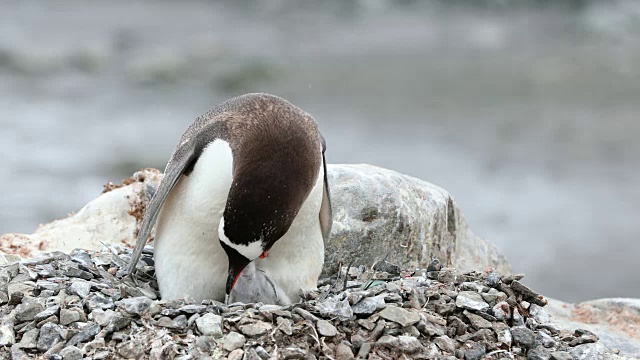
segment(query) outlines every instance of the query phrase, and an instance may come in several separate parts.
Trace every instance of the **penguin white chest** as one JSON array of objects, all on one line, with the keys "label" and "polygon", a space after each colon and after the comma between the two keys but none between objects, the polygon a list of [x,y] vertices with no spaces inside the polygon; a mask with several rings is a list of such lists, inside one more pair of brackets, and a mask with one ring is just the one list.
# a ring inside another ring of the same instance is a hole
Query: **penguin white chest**
[{"label": "penguin white chest", "polygon": [[219,242],[217,230],[224,211],[232,179],[233,159],[231,149],[227,142],[219,139],[206,146],[197,161],[192,172],[187,176],[182,176],[167,198],[159,214],[154,245],[154,254],[156,266],[156,275],[162,298],[169,300],[183,297],[187,295],[198,301],[205,299],[223,300],[225,293],[225,283],[228,264],[228,259]]}]

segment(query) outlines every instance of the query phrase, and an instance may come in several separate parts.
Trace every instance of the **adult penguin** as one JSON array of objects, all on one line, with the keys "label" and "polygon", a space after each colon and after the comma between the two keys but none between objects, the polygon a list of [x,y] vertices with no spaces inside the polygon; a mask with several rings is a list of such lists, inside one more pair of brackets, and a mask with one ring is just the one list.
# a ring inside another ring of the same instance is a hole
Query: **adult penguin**
[{"label": "adult penguin", "polygon": [[132,273],[153,226],[158,221],[154,243],[155,269],[161,296],[164,300],[189,296],[198,301],[206,299],[223,300],[232,290],[243,269],[251,262],[274,284],[280,303],[297,302],[301,293],[315,289],[324,263],[324,243],[330,234],[332,215],[324,154],[326,146],[313,117],[280,97],[262,93],[239,96],[218,105],[195,121],[182,136],[167,165],[164,177],[146,210],[128,271]]}]

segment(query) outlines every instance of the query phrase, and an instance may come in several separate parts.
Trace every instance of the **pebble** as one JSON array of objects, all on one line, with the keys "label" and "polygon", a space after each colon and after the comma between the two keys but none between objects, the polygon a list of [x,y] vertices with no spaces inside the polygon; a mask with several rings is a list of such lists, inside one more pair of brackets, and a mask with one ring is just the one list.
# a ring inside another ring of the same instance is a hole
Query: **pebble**
[{"label": "pebble", "polygon": [[530,348],[534,346],[535,340],[535,333],[531,330],[525,327],[515,327],[511,329],[511,335],[515,344],[520,344],[526,348]]},{"label": "pebble", "polygon": [[470,291],[461,291],[456,298],[456,306],[460,308],[464,308],[464,309],[481,311],[489,308],[489,305],[485,302],[480,294],[476,292]]},{"label": "pebble", "polygon": [[317,324],[316,324],[319,335],[327,337],[332,337],[338,334],[337,330],[329,321],[325,320],[318,320]]},{"label": "pebble", "polygon": [[384,309],[385,305],[384,297],[376,296],[372,297],[368,297],[361,300],[359,302],[352,306],[353,314],[360,316],[369,316],[379,310]]},{"label": "pebble", "polygon": [[245,335],[251,337],[257,337],[262,335],[273,329],[273,327],[271,324],[261,321],[255,321],[257,322],[239,326],[239,330]]},{"label": "pebble", "polygon": [[60,316],[59,321],[61,325],[68,325],[75,322],[80,321],[81,318],[80,313],[74,310],[66,309],[60,309]]},{"label": "pebble", "polygon": [[47,323],[40,328],[39,335],[37,342],[37,349],[43,352],[48,350],[55,344],[63,341],[62,334],[61,336],[62,328],[57,324],[51,323]]},{"label": "pebble", "polygon": [[64,360],[79,360],[83,359],[83,355],[81,350],[78,348],[74,346],[68,346],[61,350],[60,354]]},{"label": "pebble", "polygon": [[222,337],[223,333],[222,328],[222,317],[218,315],[207,313],[201,317],[196,320],[196,325],[201,334],[209,336],[213,336],[217,338]]},{"label": "pebble", "polygon": [[[500,277],[495,271],[462,273],[454,269],[434,265],[430,271],[401,271],[401,276],[374,271],[369,267],[353,267],[346,275],[347,290],[342,291],[342,281],[325,280],[303,302],[293,305],[248,304],[238,303],[228,305],[215,301],[196,303],[189,299],[160,301],[152,267],[145,261],[139,262],[138,286],[132,283],[122,267],[128,259],[130,250],[116,245],[102,251],[74,251],[70,257],[60,253],[46,255],[39,259],[0,268],[0,309],[5,315],[0,322],[0,345],[9,349],[14,360],[35,357],[61,360],[88,358],[96,360],[120,357],[187,360],[201,354],[203,359],[265,360],[275,358],[314,359],[331,357],[338,360],[360,358],[380,359],[413,358],[496,360],[500,359],[590,359],[606,353],[596,336],[585,330],[565,331],[550,323],[543,304],[546,300],[520,282],[520,275]],[[152,259],[152,248],[147,248],[144,255]]]},{"label": "pebble", "polygon": [[230,352],[243,347],[246,342],[245,336],[241,334],[234,331],[230,331],[225,337],[223,341],[223,347],[225,350]]},{"label": "pebble", "polygon": [[33,302],[22,303],[16,306],[15,310],[15,319],[19,322],[31,321],[35,319],[36,315],[42,312],[44,309],[43,305],[35,301]]},{"label": "pebble", "polygon": [[388,305],[378,314],[381,318],[398,323],[400,326],[404,327],[418,323],[420,320],[420,315],[416,312],[410,311],[396,306]]}]

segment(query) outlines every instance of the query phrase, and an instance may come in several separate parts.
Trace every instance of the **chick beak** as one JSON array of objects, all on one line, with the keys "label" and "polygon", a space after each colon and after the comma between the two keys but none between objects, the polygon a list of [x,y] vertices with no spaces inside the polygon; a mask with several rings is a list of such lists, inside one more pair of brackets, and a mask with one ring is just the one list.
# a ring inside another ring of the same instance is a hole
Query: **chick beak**
[{"label": "chick beak", "polygon": [[235,285],[242,272],[245,268],[251,261],[234,249],[222,242],[220,243],[227,254],[229,262],[228,272],[228,276],[226,282],[226,293],[228,296]]}]

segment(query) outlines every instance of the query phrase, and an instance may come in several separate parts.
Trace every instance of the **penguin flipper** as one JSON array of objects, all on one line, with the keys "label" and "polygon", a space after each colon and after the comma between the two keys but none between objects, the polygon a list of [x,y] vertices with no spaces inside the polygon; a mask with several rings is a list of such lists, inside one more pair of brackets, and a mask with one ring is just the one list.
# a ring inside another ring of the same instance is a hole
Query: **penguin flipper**
[{"label": "penguin flipper", "polygon": [[127,272],[128,276],[132,274],[139,259],[159,213],[168,195],[178,181],[180,177],[189,167],[193,165],[193,161],[196,157],[196,151],[194,142],[186,142],[176,150],[165,170],[165,174],[157,190],[148,205],[138,235],[136,245],[132,253]]},{"label": "penguin flipper", "polygon": [[331,206],[331,202],[329,186],[328,182],[327,169],[325,157],[323,151],[324,182],[322,202],[319,215],[319,219],[323,237],[325,245],[326,245],[329,239],[331,231],[333,219],[333,214]]}]

